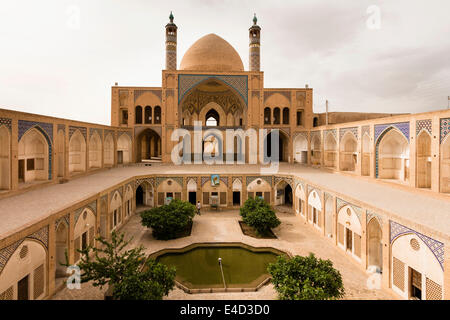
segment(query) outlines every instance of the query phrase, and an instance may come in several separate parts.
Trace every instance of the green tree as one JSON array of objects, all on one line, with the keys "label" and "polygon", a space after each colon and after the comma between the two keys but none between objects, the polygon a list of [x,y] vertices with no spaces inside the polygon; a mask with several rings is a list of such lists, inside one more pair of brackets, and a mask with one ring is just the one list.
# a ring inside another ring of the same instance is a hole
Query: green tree
[{"label": "green tree", "polygon": [[113,299],[126,300],[160,300],[173,289],[176,271],[174,268],[170,268],[151,259],[146,259],[143,252],[144,248],[141,246],[128,250],[124,250],[131,240],[124,241],[124,234],[119,234],[113,231],[111,241],[108,241],[101,237],[96,239],[99,243],[98,248],[89,246],[82,250],[78,250],[82,255],[81,260],[78,264],[81,271],[81,282],[85,282],[92,281],[94,286],[102,287],[108,284],[112,291]]},{"label": "green tree", "polygon": [[318,259],[311,253],[308,257],[296,256],[290,259],[282,256],[279,257],[275,263],[269,264],[268,271],[272,277],[272,282],[281,300],[322,300],[343,298],[345,292],[341,275],[339,271],[333,268],[333,263],[329,260]]},{"label": "green tree", "polygon": [[195,206],[188,202],[174,199],[167,205],[156,207],[141,213],[141,221],[143,226],[150,227],[153,229],[153,234],[157,239],[166,240],[177,238],[191,224],[195,213]]},{"label": "green tree", "polygon": [[257,199],[250,198],[245,201],[244,205],[240,209],[240,215],[242,216],[244,223],[256,229],[257,233],[261,235],[265,235],[269,233],[270,229],[279,226],[281,222],[277,217],[274,211],[269,204],[264,201],[263,199],[258,197]]}]

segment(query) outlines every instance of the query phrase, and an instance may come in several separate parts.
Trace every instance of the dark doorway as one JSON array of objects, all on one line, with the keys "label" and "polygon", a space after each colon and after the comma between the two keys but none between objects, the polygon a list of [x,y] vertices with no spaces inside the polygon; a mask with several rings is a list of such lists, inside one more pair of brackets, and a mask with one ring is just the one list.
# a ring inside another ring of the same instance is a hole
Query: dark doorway
[{"label": "dark doorway", "polygon": [[285,201],[285,205],[292,206],[293,202],[292,195],[292,189],[290,185],[288,184],[287,184],[284,190]]},{"label": "dark doorway", "polygon": [[188,197],[189,197],[189,201],[190,203],[195,205],[197,201],[196,192],[194,191],[195,192],[190,191]]},{"label": "dark doorway", "polygon": [[410,276],[411,294],[411,298],[421,300],[422,274],[417,271],[414,269],[410,268]]},{"label": "dark doorway", "polygon": [[[275,161],[278,160],[279,162],[286,161],[284,157],[284,143],[283,138],[280,131],[279,133],[278,131],[278,140],[277,145],[272,146],[272,132],[266,136],[265,146],[265,153],[264,155],[265,161],[268,161],[267,157],[268,158],[273,157],[271,161]],[[278,152],[278,155],[275,154]],[[278,158],[275,157],[277,156]]]},{"label": "dark doorway", "polygon": [[29,277],[28,275],[22,279],[18,282],[18,300],[29,300]]},{"label": "dark doorway", "polygon": [[118,164],[123,164],[123,151],[117,151],[118,160]]},{"label": "dark doorway", "polygon": [[238,206],[240,206],[241,203],[240,202],[241,195],[240,191],[233,191],[233,205]]},{"label": "dark doorway", "polygon": [[86,249],[87,245],[87,232],[84,232],[82,235],[82,241],[81,245],[82,245],[81,249],[83,250]]},{"label": "dark doorway", "polygon": [[23,159],[19,160],[19,169],[18,167],[19,173],[18,171],[19,177],[19,181],[24,182],[25,178],[25,163]]},{"label": "dark doorway", "polygon": [[137,206],[145,204],[144,203],[144,192],[142,186],[138,186],[138,188],[136,190],[136,204]]},{"label": "dark doorway", "polygon": [[346,248],[348,251],[352,251],[352,231],[350,229],[346,228]]}]

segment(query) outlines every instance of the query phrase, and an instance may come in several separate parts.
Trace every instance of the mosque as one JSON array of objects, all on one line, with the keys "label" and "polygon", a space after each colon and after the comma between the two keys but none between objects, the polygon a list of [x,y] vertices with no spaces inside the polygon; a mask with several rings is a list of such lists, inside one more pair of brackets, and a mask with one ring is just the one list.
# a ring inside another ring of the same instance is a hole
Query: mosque
[{"label": "mosque", "polygon": [[[273,206],[285,206],[362,270],[375,270],[382,276],[382,287],[403,299],[441,300],[450,298],[450,244],[450,110],[414,114],[338,113],[320,114],[313,112],[313,88],[265,88],[260,62],[262,31],[255,16],[249,30],[249,65],[246,71],[238,53],[227,41],[214,34],[208,34],[196,41],[177,64],[177,26],[171,13],[169,23],[165,26],[166,44],[166,59],[160,87],[129,87],[114,85],[111,89],[111,126],[89,123],[0,109],[0,300],[49,299],[64,285],[65,269],[59,263],[67,250],[70,264],[81,259],[77,250],[95,242],[97,236],[106,237],[126,224],[140,206],[159,206],[174,198],[201,204],[206,207],[216,204],[223,209],[239,208],[248,197],[261,196]],[[276,146],[280,166],[277,172],[264,172],[260,161],[274,151],[270,143]],[[192,165],[194,159],[203,160],[206,153],[223,160],[210,167]],[[182,146],[176,153],[185,162],[181,165],[173,165],[173,151],[178,146]],[[197,129],[202,129],[201,145],[194,149]]]}]

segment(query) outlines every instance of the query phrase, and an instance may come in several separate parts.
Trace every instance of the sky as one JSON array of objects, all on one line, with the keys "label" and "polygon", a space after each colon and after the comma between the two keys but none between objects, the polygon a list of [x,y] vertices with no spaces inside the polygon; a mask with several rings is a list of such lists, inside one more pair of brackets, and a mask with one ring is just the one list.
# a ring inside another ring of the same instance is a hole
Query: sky
[{"label": "sky", "polygon": [[325,100],[329,100],[329,111],[405,113],[419,113],[447,108],[450,89],[450,0],[411,1],[401,0],[298,0],[294,1],[242,0],[179,0],[163,1],[141,0],[13,0],[0,3],[0,108],[9,109],[102,124],[110,124],[111,88],[116,81],[121,86],[161,86],[161,71],[165,65],[165,27],[172,9],[178,29],[178,66],[186,50],[203,35],[215,33],[229,42],[241,56],[245,70],[248,70],[248,31],[255,12],[261,29],[261,69],[264,73],[264,87],[269,88],[302,88],[307,84],[314,89],[314,112],[325,112]]}]

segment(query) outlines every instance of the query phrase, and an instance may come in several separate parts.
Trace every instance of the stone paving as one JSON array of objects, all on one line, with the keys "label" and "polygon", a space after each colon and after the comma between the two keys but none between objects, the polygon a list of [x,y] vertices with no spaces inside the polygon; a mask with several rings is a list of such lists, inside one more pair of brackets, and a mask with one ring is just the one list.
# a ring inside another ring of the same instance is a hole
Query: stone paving
[{"label": "stone paving", "polygon": [[[273,247],[290,253],[294,255],[306,255],[312,252],[318,257],[332,260],[334,267],[338,269],[342,275],[346,292],[344,299],[397,299],[392,294],[385,290],[369,290],[366,285],[368,275],[342,251],[304,222],[300,216],[286,213],[276,213],[283,223],[273,231],[279,239],[257,239],[243,235],[238,223],[239,217],[238,210],[203,212],[201,216],[195,217],[191,236],[179,239],[164,241],[154,240],[150,230],[141,226],[139,215],[134,215],[121,230],[126,233],[126,237],[134,237],[129,246],[136,246],[141,244],[145,247],[148,254],[166,248],[179,248],[196,242],[242,242],[257,247]],[[214,293],[188,294],[177,288],[171,292],[166,299],[187,299],[191,300],[224,299],[263,300],[276,299],[277,295],[272,285],[268,284],[256,292],[232,293]],[[53,299],[103,299],[103,293],[106,288],[101,290],[88,283],[82,285],[81,290],[70,290],[65,288],[54,295]]]}]

